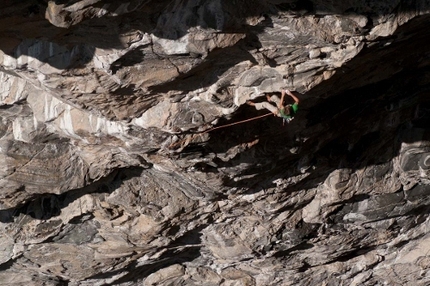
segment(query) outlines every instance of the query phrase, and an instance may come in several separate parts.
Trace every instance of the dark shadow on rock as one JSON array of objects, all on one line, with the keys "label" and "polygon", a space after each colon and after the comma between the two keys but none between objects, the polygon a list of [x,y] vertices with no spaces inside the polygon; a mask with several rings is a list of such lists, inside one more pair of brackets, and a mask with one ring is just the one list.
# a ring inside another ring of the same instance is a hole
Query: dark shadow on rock
[{"label": "dark shadow on rock", "polygon": [[[423,136],[428,136],[430,117],[429,107],[430,69],[426,58],[430,47],[427,40],[427,25],[422,23],[429,17],[414,20],[399,29],[394,36],[391,44],[371,47],[339,69],[334,77],[323,83],[303,97],[299,113],[294,121],[285,127],[279,119],[271,116],[258,120],[211,132],[209,141],[200,148],[219,155],[215,161],[217,168],[228,167],[237,167],[237,181],[226,181],[225,186],[232,188],[248,188],[250,193],[274,186],[273,181],[300,175],[307,167],[313,168],[305,181],[290,186],[283,191],[289,193],[315,187],[326,179],[331,172],[341,167],[355,170],[375,164],[382,164],[388,162],[398,155],[402,141],[411,143],[421,139],[409,134],[410,129],[423,129]],[[62,209],[75,200],[88,193],[108,193],[113,191],[117,183],[134,176],[140,176],[142,169],[134,169],[130,175],[124,170],[119,170],[90,187],[71,191],[62,195],[47,195],[16,208],[0,211],[0,222],[11,223],[18,215],[29,215],[35,219],[44,220],[57,216]],[[158,260],[145,265],[133,262],[128,266],[129,273],[114,282],[119,284],[142,279],[163,268],[178,263],[189,262],[200,256],[199,238],[201,234],[197,230],[162,255]],[[80,38],[81,29],[92,26],[94,30],[112,27],[102,23],[111,19],[114,26],[120,19],[112,17],[107,20],[101,19],[90,20],[64,31],[64,38],[54,41],[54,53],[60,57],[78,51],[77,64],[83,64],[92,59],[93,50],[87,50],[86,44],[104,48],[115,47],[121,44],[115,36],[102,42],[84,37]],[[29,55],[49,64],[61,68],[70,68],[76,63],[72,61],[55,61],[44,51],[38,52],[28,49],[19,54],[12,49],[11,55]],[[278,9],[287,10],[297,8],[297,13],[317,13],[315,1],[304,6],[290,6],[294,1],[272,1]],[[264,114],[244,105],[230,121],[220,121],[225,124]],[[404,212],[411,217],[429,212],[429,203]],[[219,158],[237,145],[243,148],[233,159],[225,161]],[[418,22],[423,28],[415,38],[406,34],[407,29]],[[91,277],[95,279],[110,278],[125,271],[121,269]],[[212,76],[220,75],[229,66],[224,66],[209,76],[203,84],[208,85],[213,82]],[[185,76],[170,85],[187,89]],[[364,195],[347,202],[351,208],[357,203],[369,199]],[[74,29],[79,34],[69,43],[66,33]],[[343,213],[340,207],[329,219],[336,221]],[[425,199],[426,192],[415,190],[417,199]],[[350,252],[344,255],[345,260],[364,253]],[[247,51],[241,47],[246,41],[234,47],[229,51]],[[179,32],[170,34],[165,37],[174,39],[183,35]],[[279,253],[278,257],[291,254],[291,248]],[[334,10],[325,13],[342,14],[348,11]],[[0,49],[12,46],[0,40]],[[295,250],[305,249],[312,245],[305,243]],[[133,28],[144,27],[142,23],[133,23]],[[153,26],[156,36],[165,36]],[[187,75],[192,76],[200,69],[197,68]],[[40,214],[31,210],[44,209]],[[337,90],[341,86],[346,86],[347,90]],[[242,171],[241,165],[251,166]],[[180,245],[193,244],[181,249]],[[379,14],[377,8],[370,13]],[[387,144],[377,144],[384,139]],[[392,74],[396,74],[390,78],[384,75]],[[224,51],[213,51],[214,55]],[[243,58],[250,57],[245,52]],[[210,52],[207,64],[212,57]],[[231,64],[238,62],[232,59]],[[397,119],[396,114],[402,115]],[[382,3],[387,1],[373,1]]]},{"label": "dark shadow on rock", "polygon": [[286,257],[290,255],[292,255],[293,252],[298,251],[303,251],[307,249],[310,249],[315,246],[314,245],[310,243],[306,242],[303,242],[295,246],[284,250],[276,251],[273,255],[273,257],[278,258]]},{"label": "dark shadow on rock", "polygon": [[[137,281],[147,277],[151,274],[159,270],[170,266],[176,264],[181,264],[192,261],[197,258],[201,255],[200,251],[201,247],[199,246],[193,246],[183,249],[172,249],[165,252],[157,261],[144,265],[139,266],[138,262],[134,261],[127,267],[128,273],[119,279],[112,283],[107,285],[117,285],[121,283],[126,283],[130,281]],[[112,277],[112,273],[105,273],[98,276],[90,278],[99,278]],[[119,269],[118,273],[124,272],[124,269]]]},{"label": "dark shadow on rock", "polygon": [[136,49],[130,51],[125,54],[122,57],[111,64],[111,70],[114,75],[118,70],[119,70],[124,67],[131,67],[144,61],[145,55],[143,49],[147,48],[147,44],[142,46]]},{"label": "dark shadow on rock", "polygon": [[1,264],[0,265],[0,271],[5,271],[12,267],[13,265],[20,257],[16,257],[18,258],[11,259],[6,262],[5,262]]},{"label": "dark shadow on rock", "polygon": [[[164,249],[168,249],[158,258],[145,264],[141,265],[136,261],[132,261],[129,265],[124,268],[94,275],[87,279],[108,279],[126,271],[129,273],[106,285],[116,285],[132,281],[139,281],[147,277],[151,274],[159,270],[175,264],[182,264],[186,262],[190,262],[201,256],[201,231],[208,226],[207,224],[203,224],[187,232],[182,236],[175,240]],[[143,256],[143,254],[134,253],[138,256]],[[173,225],[172,229],[176,227]]]},{"label": "dark shadow on rock", "polygon": [[[14,24],[17,18],[19,24],[0,27],[0,49],[9,55],[22,60],[17,68],[26,68],[27,61],[33,58],[58,69],[67,69],[79,67],[92,60],[96,48],[106,49],[125,47],[119,35],[138,31],[145,33],[152,34],[158,38],[176,40],[184,36],[190,28],[201,27],[205,29],[213,29],[222,33],[250,31],[255,34],[259,33],[258,26],[251,26],[246,22],[249,17],[260,17],[264,15],[275,15],[281,11],[286,11],[294,15],[323,15],[330,14],[341,15],[350,14],[366,16],[371,23],[372,18],[381,15],[389,15],[395,11],[414,12],[417,8],[413,5],[408,6],[404,4],[390,4],[385,1],[380,0],[363,3],[359,0],[331,5],[325,1],[311,0],[302,1],[280,0],[261,1],[257,0],[224,0],[219,3],[220,7],[214,8],[212,1],[169,1],[165,0],[153,1],[130,1],[127,13],[118,15],[117,11],[123,8],[121,2],[109,0],[98,1],[92,5],[92,10],[82,14],[83,20],[66,28],[59,28],[48,22],[44,17],[48,7],[47,1],[28,0],[19,2],[13,15],[6,12],[12,9],[14,4],[5,3],[4,12],[0,12],[0,16],[5,19],[14,17]],[[55,4],[67,9],[59,11],[59,18],[63,17],[66,24],[74,19],[70,7],[80,1],[57,0]],[[99,15],[93,11],[100,11]],[[426,7],[420,7],[423,11]]]},{"label": "dark shadow on rock", "polygon": [[[390,219],[395,219],[384,227],[388,228],[395,236],[402,231],[403,233],[425,222],[430,213],[430,199],[428,195],[428,185],[417,185],[411,189],[406,191],[402,189],[394,193],[379,194],[371,195],[361,195],[355,196],[339,205],[339,207],[327,217],[327,220],[336,225],[341,225],[347,222],[361,224],[363,225],[381,221],[386,221]],[[355,214],[360,214],[360,216],[354,216],[346,217],[350,213]],[[395,247],[400,247],[404,244],[400,244]]]},{"label": "dark shadow on rock", "polygon": [[23,205],[8,209],[0,210],[0,222],[5,223],[13,223],[16,218],[22,215],[27,215],[38,220],[47,220],[60,215],[62,209],[66,207],[74,201],[87,194],[107,193],[111,193],[125,181],[131,178],[140,176],[143,171],[142,168],[134,167],[136,168],[130,168],[116,169],[111,173],[97,181],[92,183],[85,187],[78,189],[69,191],[61,195],[51,194],[37,194],[34,199],[31,200]]},{"label": "dark shadow on rock", "polygon": [[[307,169],[312,168],[310,177],[302,183],[288,187],[285,191],[290,192],[317,187],[334,169],[343,168],[357,170],[368,166],[382,164],[389,162],[398,155],[402,142],[410,143],[429,139],[430,105],[429,95],[430,91],[430,62],[425,55],[430,48],[430,43],[423,40],[428,36],[425,23],[429,17],[425,16],[413,20],[401,27],[393,37],[397,39],[387,47],[375,46],[365,49],[358,57],[353,59],[340,69],[338,73],[302,97],[299,112],[295,119],[286,126],[282,126],[282,120],[272,116],[216,130],[210,133],[210,140],[204,145],[200,144],[206,153],[216,154],[215,162],[218,168],[237,168],[235,180],[226,181],[226,186],[234,188],[249,188],[251,193],[273,186],[271,182],[279,178],[286,178],[300,175]],[[252,107],[243,106],[236,112],[231,120],[225,121],[220,120],[219,126],[259,116],[268,111],[255,111]],[[228,153],[232,154],[229,160],[219,160]],[[408,35],[408,29],[413,29],[418,35]],[[344,85],[347,90],[339,90]]]},{"label": "dark shadow on rock", "polygon": [[[180,75],[172,81],[159,86],[155,86],[150,88],[151,93],[160,93],[167,92],[170,90],[178,90],[186,92],[208,87],[218,81],[219,77],[233,66],[244,61],[249,61],[255,64],[257,64],[254,58],[242,44],[247,41],[245,40],[239,42],[234,46],[222,49],[212,51],[201,63],[186,73]],[[218,60],[221,58],[225,60],[222,61]]]}]

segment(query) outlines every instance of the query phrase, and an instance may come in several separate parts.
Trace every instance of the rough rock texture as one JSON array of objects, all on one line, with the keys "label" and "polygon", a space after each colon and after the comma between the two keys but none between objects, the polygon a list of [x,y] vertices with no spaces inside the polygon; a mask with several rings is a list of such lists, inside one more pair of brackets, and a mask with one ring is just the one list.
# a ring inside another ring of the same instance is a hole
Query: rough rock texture
[{"label": "rough rock texture", "polygon": [[[430,40],[430,1],[420,0],[367,1],[279,0],[133,0],[3,1],[0,5],[0,213],[0,285],[430,285]],[[283,87],[300,93],[300,113],[288,125],[245,104],[247,100],[264,101],[264,93],[278,92]]]}]

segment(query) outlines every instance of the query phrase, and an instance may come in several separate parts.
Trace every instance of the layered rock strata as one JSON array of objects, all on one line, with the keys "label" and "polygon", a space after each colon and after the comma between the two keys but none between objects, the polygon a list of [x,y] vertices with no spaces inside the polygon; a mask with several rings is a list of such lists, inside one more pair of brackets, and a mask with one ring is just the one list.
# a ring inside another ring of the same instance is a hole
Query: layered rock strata
[{"label": "layered rock strata", "polygon": [[[308,285],[426,285],[430,284],[429,235],[430,134],[429,127],[429,1],[345,1],[341,2],[276,0],[230,1],[110,1],[106,0],[56,1],[5,1],[0,12],[0,259],[0,285]],[[284,87],[299,93],[300,110],[293,122],[283,126],[280,119],[255,110],[245,102],[265,100],[265,94],[278,93]]]}]

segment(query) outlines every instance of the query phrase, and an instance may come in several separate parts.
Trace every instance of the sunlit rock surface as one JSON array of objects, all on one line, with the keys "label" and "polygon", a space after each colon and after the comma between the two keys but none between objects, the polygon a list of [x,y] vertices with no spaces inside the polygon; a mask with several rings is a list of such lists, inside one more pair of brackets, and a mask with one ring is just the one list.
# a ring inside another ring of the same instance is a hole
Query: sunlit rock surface
[{"label": "sunlit rock surface", "polygon": [[[184,1],[112,1],[106,0],[44,1],[2,1],[0,9],[0,285],[430,285],[430,130],[430,34],[428,28],[430,1],[398,0],[394,1],[250,0]],[[282,120],[245,104],[248,100],[263,101],[266,94],[278,93],[282,87],[294,90],[300,98],[299,112],[293,122],[283,125]]]}]

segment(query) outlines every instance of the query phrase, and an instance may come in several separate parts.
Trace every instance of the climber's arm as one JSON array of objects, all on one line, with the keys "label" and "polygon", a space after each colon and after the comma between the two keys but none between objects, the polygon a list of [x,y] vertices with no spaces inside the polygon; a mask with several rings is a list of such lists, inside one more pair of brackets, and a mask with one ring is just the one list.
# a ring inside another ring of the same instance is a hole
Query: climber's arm
[{"label": "climber's arm", "polygon": [[284,100],[286,92],[283,88],[281,91],[281,98],[277,105],[278,105],[278,107],[279,109],[283,107]]},{"label": "climber's arm", "polygon": [[292,97],[296,104],[299,104],[299,100],[298,97],[295,96],[291,91],[287,90],[285,92],[291,97]]}]

